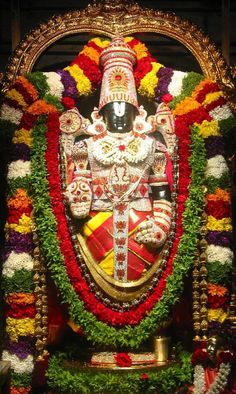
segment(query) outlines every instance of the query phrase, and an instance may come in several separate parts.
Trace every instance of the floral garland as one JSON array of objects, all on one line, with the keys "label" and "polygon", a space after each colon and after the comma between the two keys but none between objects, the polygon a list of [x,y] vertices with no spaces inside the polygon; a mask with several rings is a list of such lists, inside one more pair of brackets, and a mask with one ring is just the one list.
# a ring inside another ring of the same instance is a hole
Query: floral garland
[{"label": "floral garland", "polygon": [[[217,356],[217,360],[210,358],[206,350],[207,349],[197,349],[194,353],[192,357],[192,364],[194,367],[194,385],[193,394],[220,394],[225,388],[228,382],[228,378],[231,370],[231,364],[235,357],[234,353],[228,351],[220,352]],[[210,384],[206,384],[205,374],[207,373],[204,368],[208,367],[209,364],[211,367],[217,367],[218,363],[218,371],[214,380]]]},{"label": "floral garland", "polygon": [[123,370],[122,375],[116,371],[111,372],[95,371],[85,371],[73,370],[73,362],[71,368],[64,368],[63,361],[67,360],[66,353],[60,353],[53,356],[50,360],[49,367],[47,373],[49,387],[61,393],[73,393],[77,392],[82,393],[95,392],[100,393],[104,392],[123,393],[144,393],[153,392],[153,388],[158,388],[163,393],[175,392],[177,388],[183,384],[187,384],[191,382],[192,369],[189,354],[185,352],[181,351],[179,356],[180,363],[155,371],[144,370],[143,372],[129,370],[126,374]]},{"label": "floral garland", "polygon": [[[225,132],[236,123],[217,85],[209,81],[201,81],[202,77],[194,73],[184,73],[166,68],[155,61],[150,55],[146,47],[136,39],[129,37],[125,40],[136,51],[138,60],[134,73],[138,92],[150,98],[156,98],[156,102],[167,101],[176,115],[176,133],[181,138],[180,167],[180,174],[184,174],[182,183],[179,190],[179,212],[176,238],[182,238],[173,264],[176,282],[168,277],[166,289],[161,299],[146,318],[136,327],[128,326],[117,331],[112,327],[98,321],[86,311],[81,309],[82,305],[68,286],[68,292],[71,296],[71,314],[76,323],[88,318],[86,330],[94,342],[128,344],[134,347],[139,345],[154,329],[156,323],[167,316],[169,305],[176,300],[182,286],[182,279],[191,265],[196,244],[196,229],[199,225],[203,199],[201,193],[196,196],[195,189],[198,194],[203,180],[202,171],[205,165],[205,152],[207,156],[206,172],[208,191],[206,198],[208,219],[207,224],[208,233],[206,237],[209,246],[207,252],[209,259],[208,267],[210,282],[208,289],[210,307],[209,318],[212,323],[225,321],[228,298],[228,290],[227,285],[232,262],[232,254],[230,248],[230,234],[232,227],[229,211],[229,195],[227,191],[229,177],[227,167],[222,154],[223,150],[219,129]],[[7,237],[3,270],[3,285],[9,310],[6,321],[6,330],[8,337],[4,355],[7,359],[13,355],[13,369],[12,392],[29,392],[31,371],[28,365],[33,365],[33,347],[28,347],[28,356],[25,356],[24,347],[31,342],[34,335],[35,297],[33,291],[33,266],[32,259],[34,247],[32,233],[33,226],[32,213],[32,203],[37,213],[42,207],[39,200],[36,208],[35,197],[32,202],[30,150],[37,134],[34,129],[32,139],[32,129],[39,115],[51,113],[51,126],[48,122],[48,135],[52,124],[52,118],[56,119],[58,111],[62,111],[69,99],[90,94],[101,81],[101,72],[98,65],[99,53],[110,41],[97,38],[91,40],[71,65],[65,69],[57,72],[43,73],[37,72],[17,79],[13,87],[7,93],[1,111],[1,126],[3,130],[15,131],[13,139],[14,148],[13,161],[9,166],[8,174],[10,190],[8,202],[9,210],[9,218],[6,227]],[[189,127],[194,124],[192,142],[191,170],[188,164],[189,150]],[[27,380],[18,365],[26,359]],[[200,167],[194,156],[199,148],[201,153]],[[192,169],[192,180],[189,197],[186,192]],[[176,240],[173,246],[173,258],[178,246]],[[16,347],[8,345],[11,342],[17,344],[21,350],[17,352]],[[51,262],[51,269],[57,271],[57,267]],[[183,216],[184,235],[182,235],[182,212]],[[221,257],[219,261],[214,260],[216,255]],[[224,209],[217,209],[223,203]],[[201,142],[205,141],[205,151]],[[92,334],[97,329],[98,336]],[[192,214],[193,206],[196,216]],[[183,245],[190,243],[189,248]],[[189,256],[186,260],[182,256]],[[47,131],[44,127],[43,134]],[[79,314],[81,319],[77,320]]]}]

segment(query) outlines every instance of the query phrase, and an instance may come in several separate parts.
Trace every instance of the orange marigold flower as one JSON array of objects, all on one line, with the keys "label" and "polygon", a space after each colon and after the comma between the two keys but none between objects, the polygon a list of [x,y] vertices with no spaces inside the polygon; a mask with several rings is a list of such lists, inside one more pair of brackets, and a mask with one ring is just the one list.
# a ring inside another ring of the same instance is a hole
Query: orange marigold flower
[{"label": "orange marigold flower", "polygon": [[214,284],[208,284],[208,293],[213,296],[215,295],[220,296],[224,296],[228,293],[228,289],[222,286]]},{"label": "orange marigold flower", "polygon": [[26,293],[10,293],[6,298],[6,303],[11,304],[26,304],[31,305],[29,304],[34,304],[35,300],[35,296],[34,294]]},{"label": "orange marigold flower", "polygon": [[79,53],[82,54],[83,54],[87,56],[92,60],[98,65],[99,63],[99,59],[100,55],[94,48],[85,46],[83,50]]},{"label": "orange marigold flower", "polygon": [[231,203],[230,193],[225,190],[218,188],[217,188],[214,194],[208,194],[206,197],[207,201],[215,201],[220,200]]},{"label": "orange marigold flower", "polygon": [[12,197],[8,199],[7,204],[9,209],[12,208],[18,209],[19,208],[27,208],[30,204],[31,206],[31,200],[28,195],[26,190],[22,189],[17,189],[15,195]]},{"label": "orange marigold flower", "polygon": [[57,110],[55,106],[51,104],[47,104],[44,100],[38,100],[32,104],[28,109],[27,111],[32,114],[34,115],[38,115],[43,114],[53,113],[57,112]]},{"label": "orange marigold flower", "polygon": [[174,115],[182,115],[187,113],[191,111],[200,107],[202,105],[199,103],[191,97],[188,97],[186,98],[178,104],[173,112]]},{"label": "orange marigold flower", "polygon": [[18,79],[17,77],[17,81],[20,82],[27,91],[32,97],[33,100],[36,100],[38,98],[38,94],[36,89],[35,88],[25,77],[21,76]]}]

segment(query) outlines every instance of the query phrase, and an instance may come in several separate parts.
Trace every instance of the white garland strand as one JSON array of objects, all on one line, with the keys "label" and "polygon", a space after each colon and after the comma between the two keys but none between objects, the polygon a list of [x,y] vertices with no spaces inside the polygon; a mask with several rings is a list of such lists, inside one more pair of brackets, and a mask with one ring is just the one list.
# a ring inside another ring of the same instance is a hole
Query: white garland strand
[{"label": "white garland strand", "polygon": [[220,121],[224,119],[228,119],[228,118],[233,116],[233,115],[228,105],[226,104],[222,106],[219,106],[215,108],[211,111],[209,113],[212,117],[214,119]]},{"label": "white garland strand", "polygon": [[199,364],[195,366],[194,371],[194,387],[193,394],[203,394],[205,391],[205,375],[204,368]]},{"label": "white garland strand", "polygon": [[168,92],[174,97],[175,97],[181,94],[182,91],[183,81],[184,78],[187,77],[188,73],[180,71],[175,71],[175,69],[170,83],[168,87]]},{"label": "white garland strand", "polygon": [[13,179],[18,177],[22,177],[21,178],[31,174],[31,165],[30,161],[17,160],[12,162],[11,162],[9,166],[8,167],[8,179]]},{"label": "white garland strand", "polygon": [[9,353],[7,350],[4,350],[2,354],[2,359],[5,360],[10,361],[11,363],[11,367],[15,373],[19,374],[28,373],[32,373],[34,366],[33,357],[32,355],[28,355],[25,359],[20,359],[17,355]]},{"label": "white garland strand", "polygon": [[4,104],[3,104],[1,108],[1,112],[0,114],[1,120],[6,120],[11,122],[17,125],[19,125],[20,121],[22,117],[23,113],[21,110],[8,106],[10,105]]},{"label": "white garland strand", "polygon": [[220,262],[221,264],[225,264],[232,265],[233,257],[234,256],[232,250],[229,248],[211,244],[206,248],[207,260],[209,263],[213,263],[216,261]]},{"label": "white garland strand", "polygon": [[51,95],[55,96],[59,99],[63,98],[62,97],[62,94],[64,90],[64,87],[61,81],[61,79],[60,75],[55,72],[51,72],[53,71],[49,72],[43,72],[47,79],[47,81],[50,91],[49,91]]},{"label": "white garland strand", "polygon": [[15,271],[22,269],[29,271],[33,270],[33,260],[30,254],[24,252],[22,253],[17,253],[13,250],[3,264],[3,266],[2,275],[7,277],[10,278],[14,276]]},{"label": "white garland strand", "polygon": [[199,364],[195,366],[194,371],[194,388],[193,393],[196,394],[220,394],[225,388],[228,381],[228,378],[230,373],[231,367],[230,363],[221,363],[216,377],[210,386],[206,393],[205,392],[206,387],[205,382],[205,373],[204,368],[200,365]]},{"label": "white garland strand", "polygon": [[207,160],[206,170],[205,173],[206,177],[208,177],[212,176],[218,179],[224,174],[229,172],[228,167],[225,158],[221,155],[217,155]]}]

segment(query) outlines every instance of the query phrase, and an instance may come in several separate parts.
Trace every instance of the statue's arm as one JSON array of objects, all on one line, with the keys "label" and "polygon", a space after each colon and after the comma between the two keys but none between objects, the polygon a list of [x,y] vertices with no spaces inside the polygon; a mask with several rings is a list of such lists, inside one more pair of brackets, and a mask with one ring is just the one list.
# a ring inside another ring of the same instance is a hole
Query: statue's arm
[{"label": "statue's arm", "polygon": [[73,146],[72,151],[71,159],[73,163],[73,174],[64,194],[65,199],[70,208],[72,216],[77,219],[81,219],[87,217],[90,211],[92,200],[91,177],[91,172],[88,166],[88,151],[86,143],[83,141],[81,141]]},{"label": "statue's arm", "polygon": [[167,152],[155,151],[155,157],[149,184],[151,188],[152,192],[153,207],[152,214],[148,219],[148,220],[140,225],[136,237],[136,242],[145,243],[157,247],[162,246],[165,242],[168,236],[170,230],[171,222],[172,205],[171,202],[171,183],[172,165],[171,160]]}]

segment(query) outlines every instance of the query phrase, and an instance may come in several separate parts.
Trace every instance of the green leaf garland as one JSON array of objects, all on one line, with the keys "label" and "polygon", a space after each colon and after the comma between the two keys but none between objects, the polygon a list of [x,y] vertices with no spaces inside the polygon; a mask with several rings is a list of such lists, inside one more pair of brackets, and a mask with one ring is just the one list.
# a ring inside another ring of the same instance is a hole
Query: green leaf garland
[{"label": "green leaf garland", "polygon": [[192,135],[192,146],[193,152],[190,161],[192,169],[192,182],[190,186],[189,197],[186,203],[186,208],[183,217],[184,233],[179,244],[178,251],[173,263],[173,274],[168,277],[166,288],[162,297],[149,314],[135,327],[127,326],[117,329],[97,320],[95,316],[84,308],[83,302],[79,300],[68,278],[64,264],[64,260],[61,254],[59,244],[56,233],[56,222],[51,207],[48,186],[46,165],[44,157],[46,147],[45,130],[46,132],[45,118],[41,117],[38,122],[32,133],[33,138],[32,161],[32,184],[34,192],[34,205],[37,228],[40,236],[42,249],[51,270],[52,276],[62,295],[63,302],[67,303],[72,320],[84,330],[88,339],[97,344],[104,344],[112,346],[129,346],[132,348],[138,348],[144,340],[148,339],[151,334],[153,334],[167,317],[171,306],[176,302],[183,287],[183,280],[192,264],[197,241],[197,236],[201,221],[201,215],[204,201],[202,188],[205,168],[204,143],[193,128]]},{"label": "green leaf garland", "polygon": [[[165,394],[174,393],[177,388],[184,384],[188,384],[191,382],[192,370],[189,352],[180,351],[179,359],[180,361],[176,364],[168,366],[164,369],[153,371],[146,370],[136,371],[116,371],[106,372],[96,370],[96,374],[91,370],[80,371],[76,370],[63,368],[63,361],[67,359],[66,353],[59,353],[53,356],[50,361],[47,373],[47,379],[49,386],[59,394],[73,394],[77,393],[86,394],[90,394],[94,393],[101,394],[119,394],[130,393],[134,394],[143,393],[156,393]],[[143,380],[142,376],[145,372],[147,379]]]}]

